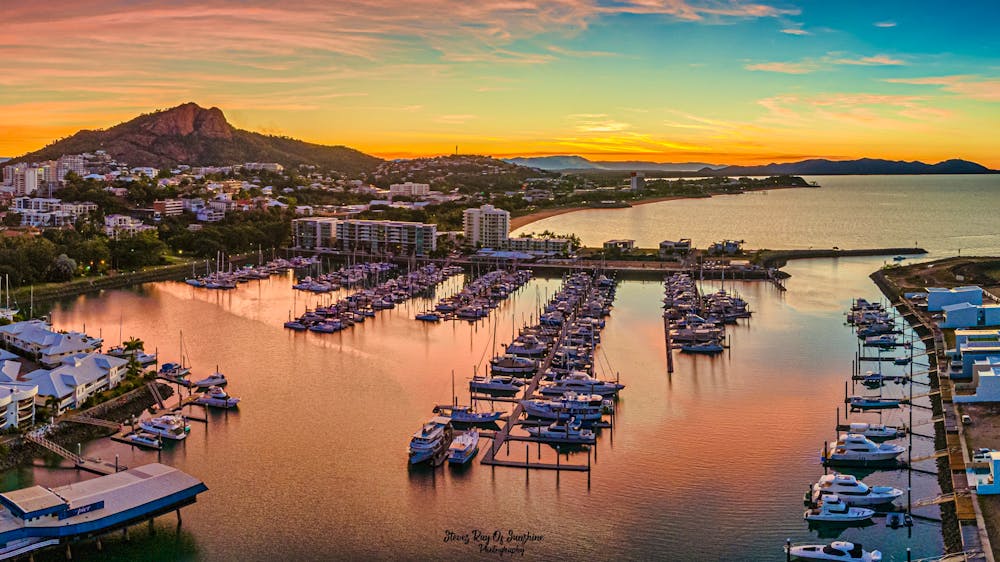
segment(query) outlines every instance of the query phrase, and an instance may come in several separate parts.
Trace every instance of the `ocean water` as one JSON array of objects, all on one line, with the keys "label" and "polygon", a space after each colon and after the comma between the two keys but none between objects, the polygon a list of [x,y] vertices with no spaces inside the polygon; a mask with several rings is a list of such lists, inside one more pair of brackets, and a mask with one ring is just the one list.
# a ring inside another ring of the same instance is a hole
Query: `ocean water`
[{"label": "ocean water", "polygon": [[928,175],[924,176],[810,176],[805,179],[819,183],[820,189],[787,189],[653,203],[630,208],[585,210],[551,217],[528,225],[514,232],[519,234],[549,230],[560,233],[573,232],[588,246],[600,246],[606,239],[631,238],[641,247],[655,247],[664,239],[691,238],[695,246],[702,247],[724,238],[744,240],[747,248],[793,249],[841,247],[845,249],[883,247],[922,247],[935,256],[955,255],[1000,255],[1000,233],[992,209],[1000,205],[1000,175]]}]

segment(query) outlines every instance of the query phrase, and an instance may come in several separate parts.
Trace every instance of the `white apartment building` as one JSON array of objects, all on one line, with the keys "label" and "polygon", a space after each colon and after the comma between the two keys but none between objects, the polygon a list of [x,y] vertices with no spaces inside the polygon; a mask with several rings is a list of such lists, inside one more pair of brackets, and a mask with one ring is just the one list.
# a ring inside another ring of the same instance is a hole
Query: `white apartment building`
[{"label": "white apartment building", "polygon": [[437,225],[403,221],[388,221],[353,219],[338,219],[327,217],[312,217],[293,220],[293,243],[296,248],[305,249],[338,249],[346,251],[359,250],[375,252],[394,251],[409,254],[424,255],[436,249]]},{"label": "white apartment building", "polygon": [[397,196],[420,197],[428,195],[430,188],[430,184],[418,183],[408,182],[397,184],[390,184],[389,191],[390,196]]},{"label": "white apartment building", "polygon": [[184,200],[177,198],[173,199],[155,200],[153,204],[153,209],[160,213],[161,216],[169,217],[172,216],[178,216],[182,214],[184,210]]},{"label": "white apartment building", "polygon": [[154,226],[145,224],[140,220],[126,215],[114,214],[106,216],[104,221],[105,225],[104,229],[105,233],[108,237],[116,240],[123,237],[133,236],[141,232],[151,230],[156,230]]},{"label": "white apartment building", "polygon": [[27,356],[37,357],[40,364],[47,367],[54,367],[59,365],[65,357],[81,353],[88,353],[100,349],[103,344],[103,340],[91,337],[86,334],[78,332],[54,332],[50,324],[41,320],[29,320],[0,326],[0,337],[7,346],[18,351]]},{"label": "white apartment building", "polygon": [[35,399],[38,404],[43,405],[49,397],[56,397],[59,415],[66,410],[80,408],[88,398],[100,392],[117,387],[127,374],[127,360],[97,353],[78,353],[64,358],[61,364],[50,370],[40,368],[23,376],[30,384],[37,385],[37,395]]},{"label": "white apartment building", "polygon": [[22,196],[15,199],[10,210],[20,215],[22,226],[45,227],[61,227],[73,224],[80,217],[96,212],[98,205],[88,202],[64,202],[56,198],[47,198]]},{"label": "white apartment building", "polygon": [[492,205],[486,204],[478,208],[466,209],[463,213],[463,227],[466,245],[498,249],[505,246],[509,235],[510,215],[508,211],[496,208]]}]

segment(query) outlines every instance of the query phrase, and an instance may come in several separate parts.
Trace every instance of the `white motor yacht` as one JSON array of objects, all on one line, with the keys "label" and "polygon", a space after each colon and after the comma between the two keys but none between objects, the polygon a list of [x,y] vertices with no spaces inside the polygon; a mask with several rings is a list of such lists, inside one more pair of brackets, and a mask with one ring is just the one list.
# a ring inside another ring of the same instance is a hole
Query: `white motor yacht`
[{"label": "white motor yacht", "polygon": [[476,376],[469,382],[470,391],[473,392],[497,395],[511,395],[515,394],[521,390],[525,383],[524,381],[510,376]]},{"label": "white motor yacht", "polygon": [[211,386],[205,394],[195,399],[195,403],[212,407],[225,408],[230,409],[238,406],[240,399],[229,395],[225,390],[217,386]]},{"label": "white motor yacht", "polygon": [[824,475],[811,487],[809,501],[814,504],[820,502],[827,495],[834,494],[845,504],[855,506],[869,506],[887,504],[903,496],[903,490],[888,486],[869,486],[852,475],[837,473]]},{"label": "white motor yacht", "polygon": [[583,371],[573,371],[557,379],[553,385],[544,387],[539,391],[544,395],[561,395],[569,391],[584,392],[606,396],[614,395],[626,386],[613,381],[603,381],[596,378]]},{"label": "white motor yacht", "polygon": [[444,460],[444,456],[452,440],[453,432],[450,417],[436,416],[424,424],[420,430],[413,434],[408,448],[409,464],[416,464],[427,462],[436,467]]},{"label": "white motor yacht", "polygon": [[849,433],[842,435],[838,441],[829,445],[828,449],[824,453],[824,461],[829,464],[862,464],[892,461],[905,451],[905,447],[887,443],[877,444],[863,435]]},{"label": "white motor yacht", "polygon": [[139,424],[142,429],[150,433],[166,438],[176,440],[181,440],[186,438],[190,428],[183,417],[175,415],[165,415],[153,418],[141,420]]},{"label": "white motor yacht", "polygon": [[526,427],[526,431],[531,435],[552,443],[581,444],[592,444],[596,442],[596,438],[594,432],[589,429],[583,429],[580,422],[575,419],[572,419],[566,422],[555,422],[547,426]]},{"label": "white motor yacht", "polygon": [[902,432],[897,428],[881,424],[859,423],[850,423],[849,428],[849,433],[863,435],[868,438],[873,440],[877,439],[882,440],[889,439],[893,439],[900,436]]},{"label": "white motor yacht", "polygon": [[877,550],[869,551],[864,550],[860,544],[843,541],[834,541],[828,545],[818,544],[791,546],[790,548],[786,546],[786,551],[793,559],[806,560],[818,560],[844,562],[881,562],[882,558],[881,552]]},{"label": "white motor yacht", "polygon": [[471,429],[458,434],[453,440],[449,447],[448,463],[452,464],[466,464],[478,453],[479,433],[478,429]]},{"label": "white motor yacht", "polygon": [[868,520],[874,515],[875,511],[871,509],[858,507],[851,507],[835,494],[828,494],[823,497],[818,507],[809,509],[804,512],[804,519],[809,521],[829,523],[855,523]]}]

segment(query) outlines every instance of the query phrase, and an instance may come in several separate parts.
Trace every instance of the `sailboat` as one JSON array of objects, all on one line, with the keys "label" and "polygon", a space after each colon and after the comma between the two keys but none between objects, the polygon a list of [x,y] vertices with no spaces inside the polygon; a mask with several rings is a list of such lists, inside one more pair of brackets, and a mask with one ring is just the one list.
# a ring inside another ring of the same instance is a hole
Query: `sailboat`
[{"label": "sailboat", "polygon": [[0,280],[0,295],[2,295],[4,282],[6,286],[6,293],[4,306],[0,308],[0,319],[5,319],[12,322],[19,311],[16,307],[11,307],[10,298],[10,288],[9,273]]}]

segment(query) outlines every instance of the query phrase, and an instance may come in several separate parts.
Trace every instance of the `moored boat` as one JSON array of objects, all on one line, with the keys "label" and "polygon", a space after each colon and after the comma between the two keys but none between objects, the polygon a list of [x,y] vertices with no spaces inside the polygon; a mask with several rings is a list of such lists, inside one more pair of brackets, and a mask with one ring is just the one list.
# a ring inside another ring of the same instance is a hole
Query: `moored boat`
[{"label": "moored boat", "polygon": [[786,553],[793,559],[806,560],[818,560],[842,562],[881,562],[882,558],[881,552],[877,550],[869,551],[864,550],[860,544],[843,541],[834,541],[828,545],[820,544],[785,546]]},{"label": "moored boat", "polygon": [[861,522],[871,519],[875,512],[874,510],[860,507],[851,507],[835,494],[830,494],[823,496],[818,507],[807,509],[804,513],[804,519],[815,522],[848,524]]},{"label": "moored boat", "polygon": [[448,449],[448,462],[451,464],[464,464],[468,462],[478,453],[479,433],[478,429],[473,428],[458,434],[454,438]]}]

